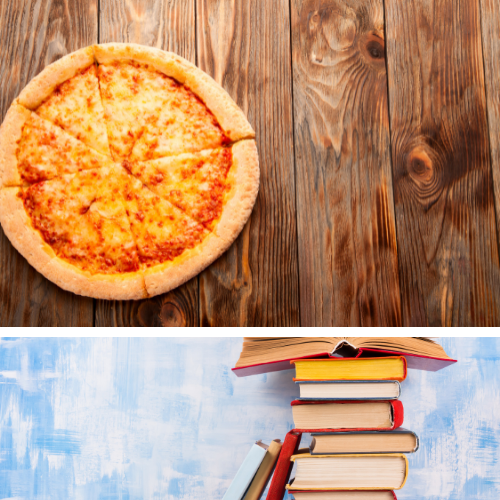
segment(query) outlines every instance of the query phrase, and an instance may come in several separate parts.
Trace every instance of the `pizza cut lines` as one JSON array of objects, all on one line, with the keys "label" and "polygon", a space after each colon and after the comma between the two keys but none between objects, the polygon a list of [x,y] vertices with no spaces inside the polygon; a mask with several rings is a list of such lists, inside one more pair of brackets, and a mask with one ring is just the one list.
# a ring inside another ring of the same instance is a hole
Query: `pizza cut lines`
[{"label": "pizza cut lines", "polygon": [[[111,164],[111,159],[90,148],[57,126],[14,102],[9,111],[4,122],[4,127],[10,129],[10,134],[3,134],[1,138],[16,138],[15,147],[6,146],[3,157],[0,161],[3,165],[0,179],[3,186],[18,185],[25,183],[35,183],[62,175],[99,167]],[[0,147],[4,146],[0,142]]]},{"label": "pizza cut lines", "polygon": [[123,166],[150,188],[154,192],[166,199],[211,230],[222,213],[224,197],[231,187],[226,179],[232,164],[232,148],[223,147],[212,150],[204,151],[197,153],[187,153],[172,157],[166,157],[145,162],[134,162],[124,161]]},{"label": "pizza cut lines", "polygon": [[113,63],[99,65],[98,72],[102,99],[104,104],[106,122],[112,155],[117,160],[128,157],[135,143],[148,123],[156,122],[162,107],[168,106],[168,102],[173,98],[178,86],[174,80],[150,68],[144,64],[117,61]]},{"label": "pizza cut lines", "polygon": [[253,131],[243,114],[222,88],[196,67],[174,54],[132,44],[108,44],[81,49],[53,63],[34,78],[10,107],[0,130],[0,221],[7,237],[37,270],[62,288],[83,295],[107,299],[138,299],[169,291],[196,275],[228,249],[248,219],[257,195],[259,180],[258,158]]},{"label": "pizza cut lines", "polygon": [[88,47],[75,52],[55,62],[39,74],[21,93],[18,99],[18,103],[31,110],[36,111],[38,115],[49,120],[89,146],[104,154],[109,154],[108,140],[103,119],[104,112],[100,96],[95,63],[92,47]]},{"label": "pizza cut lines", "polygon": [[93,175],[100,170],[95,169],[50,180],[24,187],[3,187],[0,191],[0,216],[4,232],[16,249],[39,271],[47,278],[62,288],[81,295],[115,300],[138,299],[147,297],[143,272],[131,271],[139,265],[136,248],[124,208],[115,195],[103,190],[97,198],[93,189],[89,190],[89,175],[92,174],[92,187],[99,183],[100,176]]},{"label": "pizza cut lines", "polygon": [[135,244],[130,230],[130,226],[121,195],[111,181],[110,174],[111,168],[101,168],[77,173],[34,184],[22,191],[22,197],[26,211],[30,216],[33,225],[58,256],[81,270],[95,274],[102,273],[106,274],[135,272],[140,268]]},{"label": "pizza cut lines", "polygon": [[131,229],[137,245],[141,262],[147,268],[173,260],[181,255],[185,250],[198,246],[209,233],[205,228],[173,205],[152,192],[138,180],[125,173],[120,183],[124,198],[125,207],[130,221]]},{"label": "pizza cut lines", "polygon": [[107,136],[104,121],[104,110],[100,96],[95,64],[92,65],[59,86],[35,111],[42,117],[51,121],[87,145],[105,154],[110,154]]},{"label": "pizza cut lines", "polygon": [[178,85],[177,91],[168,105],[163,106],[157,119],[148,124],[133,149],[130,160],[145,160],[179,154],[185,152],[194,152],[217,147],[232,142],[225,135],[214,116],[199,99],[186,86]]}]

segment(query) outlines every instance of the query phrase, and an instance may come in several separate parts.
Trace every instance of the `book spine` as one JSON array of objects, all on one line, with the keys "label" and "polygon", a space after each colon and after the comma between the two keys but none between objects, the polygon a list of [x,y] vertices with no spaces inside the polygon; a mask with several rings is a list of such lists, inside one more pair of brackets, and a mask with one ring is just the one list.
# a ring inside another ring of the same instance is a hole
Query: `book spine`
[{"label": "book spine", "polygon": [[293,430],[288,432],[285,438],[278,460],[267,497],[267,500],[283,500],[287,484],[293,467],[293,462],[290,461],[291,456],[297,453],[301,439],[301,433]]},{"label": "book spine", "polygon": [[404,408],[402,402],[398,400],[394,401],[390,401],[393,409],[393,426],[391,430],[397,429],[398,428],[402,426],[404,419]]},{"label": "book spine", "polygon": [[244,461],[238,470],[233,480],[225,494],[222,500],[241,500],[244,496],[251,482],[263,460],[266,454],[266,450],[255,443],[250,450]]}]

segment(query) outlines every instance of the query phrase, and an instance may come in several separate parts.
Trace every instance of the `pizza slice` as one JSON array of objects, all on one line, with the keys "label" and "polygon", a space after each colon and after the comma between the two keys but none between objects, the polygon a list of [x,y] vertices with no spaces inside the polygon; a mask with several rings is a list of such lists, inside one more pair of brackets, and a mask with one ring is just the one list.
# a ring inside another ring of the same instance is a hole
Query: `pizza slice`
[{"label": "pizza slice", "polygon": [[194,152],[217,147],[232,142],[224,133],[215,117],[200,99],[186,86],[178,84],[177,92],[167,105],[163,106],[157,120],[147,124],[142,135],[135,145],[130,158],[134,160],[145,160],[180,154],[186,152]]},{"label": "pizza slice", "polygon": [[152,192],[138,180],[123,171],[122,177],[119,181],[120,187],[123,194],[125,207],[129,217],[131,229],[137,245],[140,260],[146,267],[150,267],[172,261],[183,254],[187,250],[199,245],[209,233],[202,225],[193,220],[172,204],[156,195]]},{"label": "pizza slice", "polygon": [[115,160],[128,158],[135,143],[142,133],[146,124],[156,122],[161,109],[173,98],[178,86],[174,80],[154,70],[147,65],[129,61],[116,61],[108,64],[101,64],[98,69],[101,93],[105,111],[105,116],[109,139],[111,152]]},{"label": "pizza slice", "polygon": [[24,183],[35,183],[50,179],[57,176],[100,167],[112,164],[111,159],[88,147],[57,126],[18,104],[12,104],[3,126],[7,132],[5,148],[2,140],[1,146],[4,152],[1,162],[2,185],[20,185]]},{"label": "pizza slice", "polygon": [[104,110],[102,105],[97,77],[96,66],[92,64],[61,84],[35,109],[38,115],[54,123],[90,147],[104,154],[110,154],[104,119]]},{"label": "pizza slice", "polygon": [[91,275],[100,274],[119,274],[137,272],[140,266],[135,243],[121,195],[112,182],[112,169],[106,167],[77,173],[38,183],[21,190],[20,196],[32,225],[60,259]]},{"label": "pizza slice", "polygon": [[123,162],[124,167],[137,177],[153,191],[160,196],[166,199],[211,230],[222,213],[225,195],[231,187],[227,177],[232,164],[232,148],[222,147],[212,150],[208,150],[197,153],[188,153],[172,157],[167,157],[145,162]]}]

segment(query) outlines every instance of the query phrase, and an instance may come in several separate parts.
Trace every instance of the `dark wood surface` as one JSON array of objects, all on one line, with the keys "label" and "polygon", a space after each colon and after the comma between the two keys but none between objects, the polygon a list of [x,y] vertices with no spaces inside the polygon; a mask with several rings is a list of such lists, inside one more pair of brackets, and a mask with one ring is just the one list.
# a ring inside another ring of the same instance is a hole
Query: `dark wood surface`
[{"label": "dark wood surface", "polygon": [[256,131],[261,167],[261,188],[251,218],[229,251],[193,280],[166,295],[135,302],[93,300],[62,291],[30,267],[0,231],[0,326],[189,326],[500,325],[500,270],[499,265],[500,185],[500,0],[413,0],[273,0],[5,0],[0,2],[0,105],[1,119],[20,90],[44,67],[69,52],[96,42],[135,42],[173,51],[193,62],[219,82],[246,113]]},{"label": "dark wood surface", "polygon": [[435,1],[431,10],[427,1],[402,2],[398,0],[386,0],[386,29],[394,192],[402,301],[403,323],[410,325],[472,325],[489,326],[498,325],[500,320],[500,295],[499,262],[486,105],[479,0]]},{"label": "dark wood surface", "polygon": [[390,156],[389,121],[387,107],[387,79],[384,55],[384,14],[382,0],[330,2],[292,0],[292,36],[295,133],[298,217],[301,318],[303,325],[361,325],[366,326],[401,325],[399,284]]}]

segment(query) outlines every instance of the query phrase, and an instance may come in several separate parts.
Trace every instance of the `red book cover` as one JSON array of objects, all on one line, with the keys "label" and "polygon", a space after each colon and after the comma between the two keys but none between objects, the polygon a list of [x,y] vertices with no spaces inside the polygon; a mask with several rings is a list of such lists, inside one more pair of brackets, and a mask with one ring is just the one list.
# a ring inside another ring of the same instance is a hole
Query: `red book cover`
[{"label": "red book cover", "polygon": [[[289,488],[288,493],[292,495],[295,493],[311,493],[318,492],[317,490],[296,490],[290,489]],[[353,491],[351,490],[322,490],[319,492],[329,491]],[[398,500],[394,491],[391,491],[391,492],[393,496],[394,500]],[[363,490],[366,491],[371,491],[369,490]],[[376,491],[381,491],[379,490],[373,490]]]},{"label": "red book cover", "polygon": [[298,451],[301,439],[301,433],[297,431],[293,430],[288,432],[284,440],[272,479],[269,491],[266,500],[283,500],[287,484],[293,467],[293,463],[290,459],[292,455],[296,454]]},{"label": "red book cover", "polygon": [[[364,357],[368,357],[380,355],[393,356],[405,356],[408,368],[429,371],[438,371],[458,361],[454,360],[417,355],[394,351],[388,351],[377,349],[360,348],[355,358]],[[245,366],[231,369],[239,377],[292,369],[290,362],[295,359],[330,358],[338,358],[327,351],[313,356],[296,357],[272,362]]]},{"label": "red book cover", "polygon": [[[402,402],[398,400],[394,400],[390,401],[384,401],[391,405],[393,414],[393,425],[388,428],[356,428],[322,429],[293,429],[297,432],[304,433],[332,432],[359,431],[389,431],[397,429],[403,424],[404,418],[404,410]],[[368,400],[364,401],[352,401],[320,400],[313,401],[295,400],[291,402],[291,406],[318,404],[373,404],[373,402]]]}]

